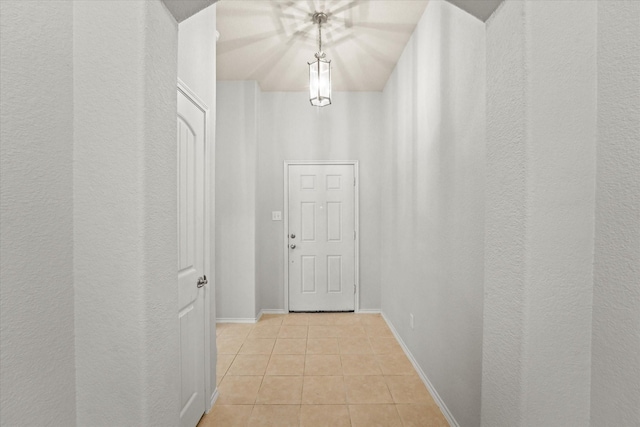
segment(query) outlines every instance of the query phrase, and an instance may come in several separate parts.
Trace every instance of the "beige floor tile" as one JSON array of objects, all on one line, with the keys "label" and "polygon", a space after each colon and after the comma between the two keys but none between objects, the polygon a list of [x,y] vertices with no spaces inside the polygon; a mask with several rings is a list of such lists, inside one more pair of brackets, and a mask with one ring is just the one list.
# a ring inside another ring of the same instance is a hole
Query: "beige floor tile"
[{"label": "beige floor tile", "polygon": [[339,350],[341,354],[369,354],[374,353],[370,345],[367,337],[361,337],[357,336],[355,337],[348,337],[338,338]]},{"label": "beige floor tile", "polygon": [[219,336],[228,328],[229,324],[225,323],[217,323],[216,326],[216,334],[217,338]]},{"label": "beige floor tile", "polygon": [[302,396],[303,376],[265,376],[257,397],[256,404],[300,404]]},{"label": "beige floor tile", "polygon": [[392,338],[394,337],[391,331],[386,324],[382,325],[374,324],[365,324],[364,327],[367,335],[371,337],[385,337]]},{"label": "beige floor tile", "polygon": [[298,325],[307,326],[309,323],[309,315],[301,313],[291,313],[286,315],[283,319],[282,325]]},{"label": "beige floor tile", "polygon": [[257,323],[256,325],[263,325],[267,324],[272,325],[281,325],[286,315],[282,314],[263,314],[260,319]]},{"label": "beige floor tile", "polygon": [[222,354],[218,354],[217,358],[216,369],[216,374],[224,376],[234,359],[235,355]]},{"label": "beige floor tile", "polygon": [[249,334],[254,327],[254,325],[252,324],[230,323],[225,324],[218,324],[221,325],[226,325],[221,327],[224,329],[220,336],[228,337],[233,336],[244,338]]},{"label": "beige floor tile", "polygon": [[254,405],[221,405],[216,403],[211,412],[203,417],[197,427],[219,427],[242,426],[246,426],[252,411]]},{"label": "beige floor tile", "polygon": [[300,427],[351,427],[350,416],[346,405],[302,405],[300,415]]},{"label": "beige floor tile", "polygon": [[381,321],[384,322],[384,320],[380,314],[369,314],[359,313],[354,315],[357,317],[361,324],[366,324],[377,323]]},{"label": "beige floor tile", "polygon": [[353,313],[337,313],[333,315],[334,319],[334,324],[337,325],[360,325],[360,321],[358,317]]},{"label": "beige floor tile", "polygon": [[336,338],[338,335],[338,327],[334,325],[326,326],[328,325],[310,325],[308,331],[308,338]]},{"label": "beige floor tile", "polygon": [[420,405],[402,404],[396,405],[396,408],[399,413],[405,427],[449,427],[448,422],[435,403],[432,405]]},{"label": "beige floor tile", "polygon": [[306,354],[339,354],[339,350],[337,338],[310,338],[307,341]]},{"label": "beige floor tile", "polygon": [[277,324],[275,325],[267,324],[262,325],[256,325],[253,329],[249,334],[247,338],[249,339],[268,338],[277,338],[281,325]]},{"label": "beige floor tile", "polygon": [[273,338],[265,338],[251,339],[247,338],[244,342],[238,353],[241,354],[265,354],[269,355],[272,351],[276,340]]},{"label": "beige floor tile", "polygon": [[389,354],[382,354],[376,355],[376,357],[384,375],[416,375],[415,369],[407,357],[402,353],[391,353]]},{"label": "beige floor tile", "polygon": [[308,327],[301,325],[283,325],[279,331],[278,338],[307,338],[307,333]]},{"label": "beige floor tile", "polygon": [[302,404],[346,404],[346,397],[343,376],[304,376],[303,385]]},{"label": "beige floor tile", "polygon": [[250,427],[298,427],[299,423],[300,405],[255,405],[249,420],[248,425]]},{"label": "beige floor tile", "polygon": [[428,404],[433,402],[432,398],[421,379],[416,375],[407,375],[403,376],[384,376],[395,403]]},{"label": "beige floor tile", "polygon": [[323,375],[343,375],[342,367],[340,357],[339,355],[306,355],[305,364],[304,375],[318,376]]},{"label": "beige floor tile", "polygon": [[222,375],[216,374],[216,386],[219,386],[224,377],[224,375]]},{"label": "beige floor tile", "polygon": [[240,349],[244,341],[244,337],[238,337],[234,336],[230,337],[223,335],[216,340],[217,350],[218,354],[230,354],[235,355]]},{"label": "beige floor tile", "polygon": [[269,361],[265,375],[281,375],[294,376],[298,375],[301,376],[304,374],[305,362],[305,355],[279,355],[273,354]]},{"label": "beige floor tile", "polygon": [[399,344],[395,338],[381,337],[369,337],[369,341],[374,353],[379,354],[399,353],[403,353],[402,347]]},{"label": "beige floor tile", "polygon": [[349,405],[349,410],[353,427],[402,427],[402,422],[394,405],[388,404],[382,405]]},{"label": "beige floor tile", "polygon": [[316,313],[308,315],[308,325],[335,325],[334,315],[330,313]]},{"label": "beige floor tile", "polygon": [[345,376],[344,378],[347,397],[348,404],[363,404],[386,403],[394,403],[383,376],[378,376],[368,375],[366,376]]},{"label": "beige floor tile", "polygon": [[268,355],[248,355],[238,354],[228,370],[226,375],[264,375],[270,356]]},{"label": "beige floor tile", "polygon": [[382,372],[374,355],[370,354],[348,354],[344,355],[341,355],[342,366],[344,375],[382,375]]},{"label": "beige floor tile", "polygon": [[220,384],[219,389],[219,397],[216,405],[254,404],[262,381],[263,376],[234,376],[226,375]]},{"label": "beige floor tile", "polygon": [[338,337],[357,337],[359,336],[365,338],[367,337],[364,327],[359,324],[354,325],[335,325],[336,331]]},{"label": "beige floor tile", "polygon": [[303,355],[306,353],[307,339],[282,339],[278,338],[276,342],[272,352],[274,354],[294,354]]}]

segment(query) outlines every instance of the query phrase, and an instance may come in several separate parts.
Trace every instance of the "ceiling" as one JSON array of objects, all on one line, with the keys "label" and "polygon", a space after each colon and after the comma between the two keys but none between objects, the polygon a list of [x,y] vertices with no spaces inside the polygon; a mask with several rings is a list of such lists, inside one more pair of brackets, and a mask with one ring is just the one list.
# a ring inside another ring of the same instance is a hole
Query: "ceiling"
[{"label": "ceiling", "polygon": [[167,8],[175,18],[177,22],[181,22],[203,9],[218,1],[216,0],[162,0]]},{"label": "ceiling", "polygon": [[[318,28],[311,18],[314,12],[323,11],[329,15],[329,21],[322,26],[323,49],[332,63],[332,85],[334,91],[379,91],[383,89],[417,23],[429,0],[220,0],[217,4],[217,26],[220,36],[217,46],[217,80],[257,80],[263,91],[308,91],[308,62],[313,60],[318,48]],[[485,21],[502,0],[449,0],[464,9]]]},{"label": "ceiling", "polygon": [[504,0],[446,0],[451,3],[466,11],[479,19],[484,22],[489,18],[502,2]]}]

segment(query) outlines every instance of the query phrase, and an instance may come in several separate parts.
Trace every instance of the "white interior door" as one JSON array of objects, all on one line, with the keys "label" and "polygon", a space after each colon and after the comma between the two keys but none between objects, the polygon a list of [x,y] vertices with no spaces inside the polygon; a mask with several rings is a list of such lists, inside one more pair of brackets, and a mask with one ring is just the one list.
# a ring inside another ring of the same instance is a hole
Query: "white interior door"
[{"label": "white interior door", "polygon": [[288,249],[289,311],[352,311],[355,307],[356,264],[355,259],[356,244],[355,213],[355,169],[353,164],[334,164],[330,165],[314,164],[304,165],[288,165]]},{"label": "white interior door", "polygon": [[204,312],[204,286],[207,282],[204,273],[204,191],[206,111],[194,100],[179,89],[178,94],[178,135],[177,139],[178,159],[178,234],[179,254],[178,258],[180,345],[181,405],[181,427],[195,427],[206,409],[205,385]]}]

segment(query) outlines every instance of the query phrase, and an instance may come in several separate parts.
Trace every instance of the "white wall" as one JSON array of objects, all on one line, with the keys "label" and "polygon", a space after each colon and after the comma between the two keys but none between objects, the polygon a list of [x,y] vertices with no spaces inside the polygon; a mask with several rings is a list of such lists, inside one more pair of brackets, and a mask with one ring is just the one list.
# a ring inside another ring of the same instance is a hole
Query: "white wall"
[{"label": "white wall", "polygon": [[594,268],[592,362],[591,369],[591,426],[607,425],[637,425],[640,421],[640,145],[640,2],[600,1],[598,7],[598,127],[595,229],[595,257]]},{"label": "white wall", "polygon": [[2,295],[2,425],[177,425],[179,403],[177,302],[175,272],[176,246],[176,201],[175,100],[177,24],[161,2],[2,2]]},{"label": "white wall", "polygon": [[76,422],[74,346],[73,230],[72,215],[73,189],[73,2],[44,2],[0,1],[1,122],[0,179],[0,347],[0,423],[7,426],[26,425],[74,426]]},{"label": "white wall", "polygon": [[360,308],[377,310],[380,306],[379,257],[379,198],[382,125],[381,93],[335,93],[332,107],[320,109],[310,107],[306,93],[261,92],[255,82],[218,82],[217,177],[217,214],[218,318],[252,318],[262,309],[284,310],[284,284],[283,221],[271,221],[271,211],[284,211],[283,166],[285,160],[358,160],[360,169],[360,272]]},{"label": "white wall", "polygon": [[255,319],[257,314],[256,289],[255,246],[256,169],[258,117],[260,91],[255,81],[218,83],[217,91],[216,168],[215,184],[216,192],[216,307],[217,319]]},{"label": "white wall", "polygon": [[[484,23],[446,2],[430,1],[384,91],[386,126],[382,189],[382,310],[394,326],[457,423],[463,426],[479,426],[480,413],[483,289],[485,155],[485,31]],[[409,313],[415,316],[415,329],[409,327]]]},{"label": "white wall", "polygon": [[[486,344],[483,350],[482,411],[482,422],[484,426],[505,425],[511,420],[512,425],[519,425],[523,403],[521,397],[523,393],[521,356],[524,331],[524,285],[525,257],[521,247],[525,240],[526,196],[526,184],[524,176],[526,169],[526,111],[522,93],[526,83],[524,63],[525,34],[522,29],[523,2],[521,7],[515,2],[509,2],[497,10],[486,25],[487,105],[487,168],[485,244],[485,288],[483,328],[483,340]],[[499,345],[499,351],[490,347]]]},{"label": "white wall", "polygon": [[73,1],[74,29],[73,45],[74,99],[74,258],[77,421],[78,425],[178,425],[179,367],[177,307],[176,252],[177,245],[176,132],[177,24],[160,1],[89,1]]},{"label": "white wall", "polygon": [[307,93],[295,92],[264,92],[261,97],[259,142],[258,147],[256,225],[256,255],[257,279],[261,309],[284,309],[284,222],[271,220],[271,211],[284,211],[283,165],[285,160],[359,160],[360,220],[360,309],[380,309],[380,242],[379,233],[380,209],[380,173],[383,126],[382,115],[382,94],[378,92],[340,92],[334,93],[332,106],[320,108],[310,106]]},{"label": "white wall", "polygon": [[[206,125],[207,129],[208,151],[211,168],[209,174],[212,185],[209,196],[212,208],[215,197],[215,129],[216,107],[216,6],[214,5],[179,23],[178,44],[178,77],[209,107],[209,121]],[[205,272],[209,279],[209,285],[204,288],[210,295],[209,325],[204,331],[211,336],[209,356],[210,389],[206,392],[210,398],[215,388],[216,380],[216,364],[217,356],[215,334],[216,305],[215,300],[215,210],[211,210],[210,233],[209,237],[212,248],[208,265],[209,271]]]},{"label": "white wall", "polygon": [[560,426],[589,424],[592,275],[595,188],[596,108],[596,53],[597,3],[580,1],[534,2],[507,1],[488,22],[487,45],[488,106],[485,293],[482,424],[488,426],[539,425]]}]

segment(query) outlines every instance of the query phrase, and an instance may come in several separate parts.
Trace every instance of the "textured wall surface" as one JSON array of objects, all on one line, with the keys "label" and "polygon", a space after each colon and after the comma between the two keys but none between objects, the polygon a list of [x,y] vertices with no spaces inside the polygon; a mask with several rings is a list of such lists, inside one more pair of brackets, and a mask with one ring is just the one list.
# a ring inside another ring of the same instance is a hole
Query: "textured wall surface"
[{"label": "textured wall surface", "polygon": [[258,155],[256,223],[257,227],[256,255],[258,286],[262,309],[284,309],[284,227],[284,221],[271,221],[271,211],[284,211],[283,165],[285,160],[358,160],[360,180],[360,308],[365,309],[380,309],[380,240],[379,236],[381,143],[383,134],[382,107],[382,94],[374,92],[338,92],[334,94],[332,106],[318,109],[309,105],[307,93],[264,92],[261,97],[260,124]]},{"label": "textured wall surface", "polygon": [[217,89],[216,168],[215,184],[216,194],[216,292],[217,318],[255,319],[257,313],[256,306],[255,229],[257,134],[259,99],[259,89],[255,81],[219,83]]},{"label": "textured wall surface", "polygon": [[1,94],[0,205],[1,242],[0,249],[0,424],[10,426],[71,426],[75,425],[75,390],[73,297],[73,233],[72,214],[73,192],[73,111],[72,36],[73,2],[43,2],[1,1],[0,6],[0,90]]},{"label": "textured wall surface", "polygon": [[523,374],[522,360],[524,327],[524,312],[526,256],[520,249],[525,241],[526,201],[526,105],[524,95],[525,81],[525,35],[522,29],[525,2],[507,1],[489,20],[486,31],[487,51],[487,131],[486,164],[485,285],[483,331],[482,426],[508,425],[502,420],[510,420],[512,425],[519,425],[521,421],[523,385],[521,381]]},{"label": "textured wall surface", "polygon": [[607,425],[623,426],[640,425],[640,3],[635,1],[601,1],[598,6],[598,126],[595,246],[593,308],[592,378],[591,399],[591,425],[595,427]]},{"label": "textured wall surface", "polygon": [[[382,166],[383,180],[381,233],[382,237],[382,310],[389,318],[458,424],[462,426],[477,426],[480,422],[480,395],[481,387],[484,233],[485,129],[485,25],[447,2],[431,1],[428,6],[385,89],[386,140]],[[409,312],[415,316],[415,328],[409,327]]]},{"label": "textured wall surface", "polygon": [[[212,207],[215,199],[215,131],[216,105],[216,6],[211,6],[182,22],[179,26],[178,65],[178,76],[209,108],[208,134],[210,162],[211,169],[209,173],[211,185],[210,201]],[[209,278],[209,285],[205,287],[205,291],[210,293],[210,323],[209,328],[210,336],[215,336],[216,305],[215,300],[215,213],[213,209],[211,213],[210,234],[211,250],[209,263],[210,271],[206,273]],[[211,389],[206,391],[209,397],[215,389],[216,381],[216,365],[217,355],[215,338],[210,340],[210,351],[209,368]]]},{"label": "textured wall surface", "polygon": [[77,420],[79,425],[178,425],[179,369],[176,266],[177,228],[176,153],[175,140],[177,24],[160,2],[115,2],[74,1],[74,123],[75,127],[74,168],[74,229]]},{"label": "textured wall surface", "polygon": [[497,11],[488,24],[488,105],[487,220],[485,325],[482,423],[487,426],[540,425],[587,425],[589,420],[592,270],[595,189],[596,93],[596,3],[575,1],[553,2],[508,2]]},{"label": "textured wall surface", "polygon": [[527,256],[525,318],[525,367],[523,380],[526,388],[525,425],[583,426],[588,424],[589,416],[592,279],[595,190],[596,90],[597,3],[574,0],[559,2],[528,2],[525,21],[528,34],[528,86],[527,193],[527,241],[523,248]]}]

